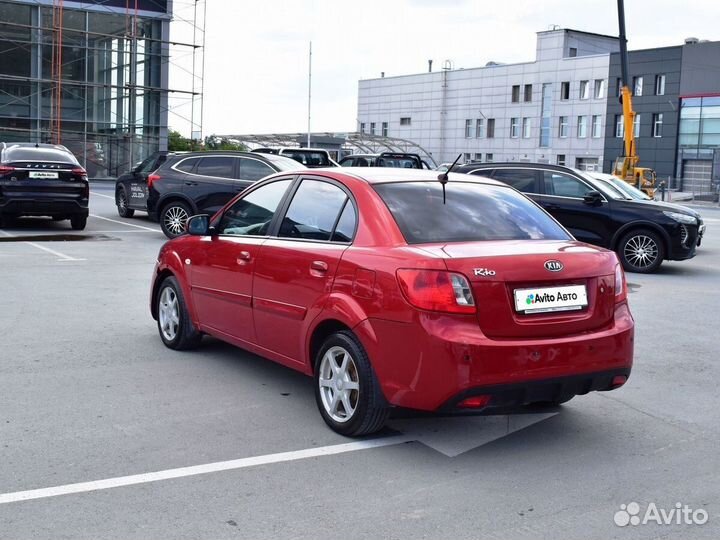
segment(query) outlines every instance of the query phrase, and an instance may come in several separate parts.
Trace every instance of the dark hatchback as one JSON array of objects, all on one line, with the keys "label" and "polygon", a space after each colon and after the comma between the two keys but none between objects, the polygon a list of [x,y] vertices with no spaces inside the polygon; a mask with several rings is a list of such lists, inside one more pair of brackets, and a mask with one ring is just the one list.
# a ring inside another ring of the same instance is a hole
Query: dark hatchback
[{"label": "dark hatchback", "polygon": [[632,272],[649,273],[657,270],[664,260],[682,260],[694,257],[705,226],[699,216],[678,206],[654,201],[630,200],[621,196],[616,196],[616,191],[605,189],[590,176],[580,170],[554,165],[530,163],[503,163],[481,164],[476,163],[459,166],[453,171],[489,177],[504,182],[524,193],[545,209],[572,233],[579,240],[616,251],[625,269]]},{"label": "dark hatchback", "polygon": [[[300,170],[306,168],[295,160],[279,155],[229,151],[214,151],[167,155],[163,163],[146,178],[145,182],[138,180],[134,193],[132,210],[139,209],[147,211],[151,218],[158,220],[165,235],[172,238],[184,233],[187,219],[194,214],[214,214],[239,192],[260,179],[277,172]],[[118,212],[122,215],[122,198],[118,198]],[[119,183],[118,189],[127,189]]]},{"label": "dark hatchback", "polygon": [[68,149],[60,145],[28,143],[0,143],[0,227],[7,220],[23,216],[47,216],[56,221],[69,219],[74,230],[81,230],[85,228],[88,216],[89,186],[86,171]]}]

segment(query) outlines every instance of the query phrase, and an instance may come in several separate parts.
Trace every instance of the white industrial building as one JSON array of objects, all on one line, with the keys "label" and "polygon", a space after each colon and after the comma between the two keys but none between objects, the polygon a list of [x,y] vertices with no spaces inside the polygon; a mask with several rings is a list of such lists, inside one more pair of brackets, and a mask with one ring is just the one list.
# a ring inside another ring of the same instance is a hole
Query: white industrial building
[{"label": "white industrial building", "polygon": [[467,69],[449,69],[448,65],[439,71],[403,76],[384,77],[359,81],[358,110],[358,132],[412,140],[427,150],[438,163],[452,161],[462,152],[464,161],[532,161],[565,164],[589,169],[602,168],[605,131],[610,53],[619,51],[619,40],[615,37],[565,29],[538,32],[536,58],[532,62],[512,64],[490,63],[484,67]]}]

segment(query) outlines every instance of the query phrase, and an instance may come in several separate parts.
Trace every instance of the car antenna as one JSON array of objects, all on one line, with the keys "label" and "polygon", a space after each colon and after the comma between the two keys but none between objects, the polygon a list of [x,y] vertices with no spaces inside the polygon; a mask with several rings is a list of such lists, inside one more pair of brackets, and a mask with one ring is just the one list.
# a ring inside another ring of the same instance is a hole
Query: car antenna
[{"label": "car antenna", "polygon": [[441,173],[438,177],[438,181],[441,183],[443,191],[443,204],[447,203],[446,202],[446,189],[445,187],[449,179],[448,174],[454,167],[458,162],[462,156],[462,154],[459,154],[455,161],[452,164],[445,172]]}]

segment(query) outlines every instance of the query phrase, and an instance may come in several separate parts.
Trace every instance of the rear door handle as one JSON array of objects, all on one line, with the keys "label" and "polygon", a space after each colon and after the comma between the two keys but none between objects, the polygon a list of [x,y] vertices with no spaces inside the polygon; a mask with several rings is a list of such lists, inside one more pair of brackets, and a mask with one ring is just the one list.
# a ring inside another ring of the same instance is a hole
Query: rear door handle
[{"label": "rear door handle", "polygon": [[190,186],[197,186],[198,184],[198,182],[191,181],[187,181],[186,180],[185,185]]},{"label": "rear door handle", "polygon": [[240,265],[244,265],[248,263],[252,260],[252,256],[250,252],[246,251],[241,251],[238,256],[237,259],[237,263]]},{"label": "rear door handle", "polygon": [[310,270],[312,275],[321,276],[325,274],[328,270],[328,264],[323,261],[313,261],[310,266]]}]

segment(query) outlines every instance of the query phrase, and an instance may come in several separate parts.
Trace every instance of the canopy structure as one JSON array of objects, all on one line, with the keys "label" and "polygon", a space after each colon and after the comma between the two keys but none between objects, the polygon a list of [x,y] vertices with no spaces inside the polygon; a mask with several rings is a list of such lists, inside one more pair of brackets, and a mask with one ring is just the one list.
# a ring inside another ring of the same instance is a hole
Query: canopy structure
[{"label": "canopy structure", "polygon": [[[310,146],[316,148],[324,148],[330,151],[336,151],[342,156],[353,153],[370,153],[393,152],[413,153],[417,154],[430,165],[437,165],[431,154],[418,144],[409,140],[391,137],[387,137],[358,132],[341,133],[337,132],[317,132],[310,135]],[[288,133],[286,134],[258,134],[236,135],[215,135],[210,138],[226,139],[230,141],[242,143],[252,149],[262,147],[296,147],[307,146],[307,133]]]}]

